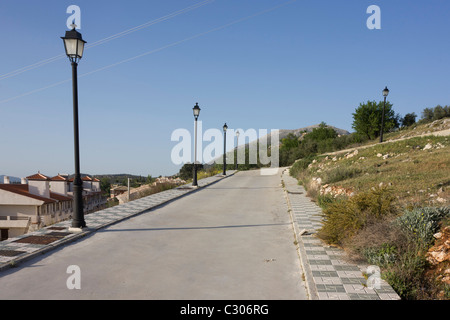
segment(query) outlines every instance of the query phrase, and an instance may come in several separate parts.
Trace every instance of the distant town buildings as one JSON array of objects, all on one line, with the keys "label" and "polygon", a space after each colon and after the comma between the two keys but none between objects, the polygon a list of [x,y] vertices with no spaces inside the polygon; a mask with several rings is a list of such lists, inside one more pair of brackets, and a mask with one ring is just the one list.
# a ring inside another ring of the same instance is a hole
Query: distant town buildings
[{"label": "distant town buildings", "polygon": [[[38,173],[22,179],[20,184],[16,183],[11,183],[9,177],[5,176],[4,181],[0,181],[0,224],[1,240],[27,233],[72,217],[73,209],[73,178],[69,179],[69,176],[60,174],[54,177],[49,177],[38,172]],[[84,212],[87,214],[102,209],[106,206],[106,198],[102,196],[100,186],[100,180],[86,176],[82,178],[83,182],[83,194]]]}]

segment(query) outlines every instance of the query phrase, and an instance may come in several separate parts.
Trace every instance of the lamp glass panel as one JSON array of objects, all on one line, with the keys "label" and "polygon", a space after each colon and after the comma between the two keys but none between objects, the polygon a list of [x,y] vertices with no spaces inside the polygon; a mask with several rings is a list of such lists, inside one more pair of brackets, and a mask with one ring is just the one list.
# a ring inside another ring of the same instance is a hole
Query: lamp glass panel
[{"label": "lamp glass panel", "polygon": [[66,54],[69,56],[75,56],[77,53],[77,39],[64,39],[65,46],[66,50]]},{"label": "lamp glass panel", "polygon": [[83,55],[84,47],[85,44],[84,41],[80,40],[76,40],[78,41],[77,54],[77,55],[80,59]]}]

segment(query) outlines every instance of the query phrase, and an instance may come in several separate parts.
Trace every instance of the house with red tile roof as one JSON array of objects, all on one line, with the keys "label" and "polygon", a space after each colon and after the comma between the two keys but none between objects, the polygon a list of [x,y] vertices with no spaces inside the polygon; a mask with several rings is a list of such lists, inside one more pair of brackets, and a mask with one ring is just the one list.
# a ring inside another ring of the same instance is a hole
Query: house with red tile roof
[{"label": "house with red tile roof", "polygon": [[[21,180],[22,184],[12,184],[7,176],[4,177],[4,183],[0,183],[0,224],[1,240],[30,232],[66,219],[71,219],[73,211],[73,180],[66,175],[59,174],[53,177],[49,177],[39,172]],[[102,209],[106,206],[106,198],[101,195],[100,182],[97,178],[83,177],[83,196],[84,212],[87,214]]]}]

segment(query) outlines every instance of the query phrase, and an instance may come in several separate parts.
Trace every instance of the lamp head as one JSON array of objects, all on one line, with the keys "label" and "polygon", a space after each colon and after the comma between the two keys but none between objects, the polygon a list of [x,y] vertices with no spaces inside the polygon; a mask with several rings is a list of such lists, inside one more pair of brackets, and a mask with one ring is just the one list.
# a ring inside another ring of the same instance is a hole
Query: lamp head
[{"label": "lamp head", "polygon": [[64,43],[66,54],[69,58],[71,62],[75,62],[76,63],[82,58],[86,41],[82,40],[82,35],[76,29],[76,25],[72,24],[73,29],[65,32],[65,37],[61,37]]},{"label": "lamp head", "polygon": [[200,111],[201,110],[199,106],[198,107],[198,103],[197,102],[193,109],[193,113],[196,120],[199,117]]}]

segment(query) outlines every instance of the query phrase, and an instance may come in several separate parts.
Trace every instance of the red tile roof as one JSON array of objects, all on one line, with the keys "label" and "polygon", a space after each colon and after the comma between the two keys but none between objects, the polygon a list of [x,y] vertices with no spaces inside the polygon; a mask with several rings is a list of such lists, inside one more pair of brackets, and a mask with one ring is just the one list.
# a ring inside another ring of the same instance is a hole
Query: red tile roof
[{"label": "red tile roof", "polygon": [[58,174],[57,176],[51,178],[51,181],[67,181],[68,179]]},{"label": "red tile roof", "polygon": [[26,178],[29,180],[48,181],[51,179],[49,177],[44,175],[39,172],[36,174],[32,175]]}]

